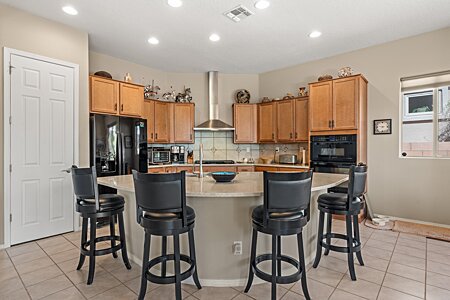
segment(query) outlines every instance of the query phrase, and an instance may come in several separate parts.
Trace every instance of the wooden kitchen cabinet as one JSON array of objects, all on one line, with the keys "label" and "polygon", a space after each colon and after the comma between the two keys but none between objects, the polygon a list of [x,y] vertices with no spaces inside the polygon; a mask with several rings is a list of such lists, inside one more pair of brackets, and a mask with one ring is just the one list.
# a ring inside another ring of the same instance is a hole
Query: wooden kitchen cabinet
[{"label": "wooden kitchen cabinet", "polygon": [[173,103],[173,123],[174,121],[173,128],[174,133],[173,136],[173,142],[178,143],[194,143],[194,130],[193,132],[194,125],[195,107],[193,103]]},{"label": "wooden kitchen cabinet", "polygon": [[93,113],[115,115],[120,115],[132,117],[141,117],[144,103],[143,86],[119,81],[92,75],[90,77],[90,112]]},{"label": "wooden kitchen cabinet", "polygon": [[148,168],[148,173],[165,173],[165,167],[155,167],[153,168]]},{"label": "wooden kitchen cabinet", "polygon": [[278,104],[276,109],[277,113],[277,142],[294,142],[295,138],[295,100],[283,100],[276,103]]},{"label": "wooden kitchen cabinet", "polygon": [[277,172],[278,170],[278,168],[277,167],[269,166],[255,166],[255,172],[262,172],[266,171],[271,172]]},{"label": "wooden kitchen cabinet", "polygon": [[149,143],[153,143],[154,141],[154,135],[155,115],[155,101],[149,100],[145,100],[143,106],[143,113],[142,117],[146,119],[147,121],[147,142]]},{"label": "wooden kitchen cabinet", "polygon": [[278,167],[278,172],[305,172],[309,170],[307,169],[299,168],[285,167]]},{"label": "wooden kitchen cabinet", "polygon": [[184,172],[188,173],[192,173],[193,171],[193,166],[177,166],[176,168],[176,172],[186,171]]},{"label": "wooden kitchen cabinet", "polygon": [[144,87],[126,83],[119,83],[120,98],[120,109],[119,111],[120,115],[135,117],[141,117],[142,113],[142,108],[144,101]]},{"label": "wooden kitchen cabinet", "polygon": [[309,128],[308,109],[309,97],[303,97],[295,100],[295,141],[300,142],[308,142],[309,138]]},{"label": "wooden kitchen cabinet", "polygon": [[154,143],[166,143],[170,142],[170,128],[171,118],[170,114],[171,110],[171,103],[158,101],[154,101]]},{"label": "wooden kitchen cabinet", "polygon": [[115,81],[105,78],[94,76],[90,76],[90,112],[94,113],[109,114],[113,115],[118,114],[119,96],[119,83]]},{"label": "wooden kitchen cabinet", "polygon": [[358,103],[358,77],[350,77],[348,78],[344,78],[333,80],[333,130],[340,130],[357,129],[357,123],[358,119],[357,115]]},{"label": "wooden kitchen cabinet", "polygon": [[367,81],[361,74],[322,82],[311,83],[310,88],[309,105],[310,131],[315,134],[362,134],[365,136],[367,109]]},{"label": "wooden kitchen cabinet", "polygon": [[257,104],[233,104],[233,121],[235,130],[234,135],[234,143],[257,143]]},{"label": "wooden kitchen cabinet", "polygon": [[324,82],[319,82],[310,84],[309,109],[310,127],[310,131],[326,131],[332,129],[331,123],[333,118],[332,89],[333,85],[332,81],[326,81]]},{"label": "wooden kitchen cabinet", "polygon": [[258,139],[260,143],[269,143],[276,142],[276,140],[277,112],[276,102],[271,102],[269,103],[263,103],[259,104],[258,109]]},{"label": "wooden kitchen cabinet", "polygon": [[253,172],[255,171],[255,167],[253,166],[238,166],[237,168],[237,172]]}]

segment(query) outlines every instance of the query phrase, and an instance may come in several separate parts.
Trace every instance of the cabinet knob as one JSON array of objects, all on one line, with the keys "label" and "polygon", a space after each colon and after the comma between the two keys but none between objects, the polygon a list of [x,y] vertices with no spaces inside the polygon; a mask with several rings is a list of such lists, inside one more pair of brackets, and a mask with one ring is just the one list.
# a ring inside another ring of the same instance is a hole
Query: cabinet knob
[{"label": "cabinet knob", "polygon": [[329,128],[332,128],[332,122],[330,119],[328,123]]},{"label": "cabinet knob", "polygon": [[157,133],[155,133],[155,139],[159,138],[158,137]]},{"label": "cabinet knob", "polygon": [[272,133],[272,139],[274,139],[274,133]]},{"label": "cabinet knob", "polygon": [[299,138],[298,137],[298,133],[296,131],[295,135],[295,139]]},{"label": "cabinet knob", "polygon": [[114,111],[117,111],[117,103],[115,103],[114,107]]},{"label": "cabinet knob", "polygon": [[123,104],[121,104],[121,111],[123,111]]},{"label": "cabinet knob", "polygon": [[192,140],[193,139],[192,132],[190,135],[190,140]]},{"label": "cabinet knob", "polygon": [[294,138],[293,137],[293,134],[291,132],[290,134],[290,139]]},{"label": "cabinet knob", "polygon": [[153,139],[153,133],[151,133],[151,139]]}]

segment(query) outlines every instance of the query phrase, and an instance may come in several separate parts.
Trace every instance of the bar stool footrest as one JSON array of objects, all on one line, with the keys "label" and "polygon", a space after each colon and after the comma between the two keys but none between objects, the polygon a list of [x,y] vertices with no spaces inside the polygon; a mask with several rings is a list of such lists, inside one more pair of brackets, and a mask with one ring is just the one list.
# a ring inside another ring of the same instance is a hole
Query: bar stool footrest
[{"label": "bar stool footrest", "polygon": [[[101,236],[103,237],[99,237],[95,238],[95,242],[96,244],[100,242],[107,241],[115,241],[119,243],[113,247],[97,250],[95,250],[94,255],[96,256],[100,256],[110,254],[114,252],[116,252],[122,249],[122,245],[120,242],[120,237],[118,236]],[[89,256],[90,254],[90,249],[89,251],[90,244],[90,240],[89,240],[82,244],[81,249],[80,251],[82,255]]]},{"label": "bar stool footrest", "polygon": [[[153,267],[158,264],[169,261],[175,261],[175,254],[167,254],[169,255],[164,255],[154,258],[147,263],[146,277],[148,281],[159,284],[172,284],[176,282],[175,275],[167,276],[162,276],[151,273],[150,270]],[[180,253],[180,261],[183,261],[189,264],[190,266],[188,269],[180,274],[181,281],[185,280],[194,274],[195,268],[195,261],[188,256]]]},{"label": "bar stool footrest", "polygon": [[[320,245],[324,248],[330,250],[342,253],[349,253],[350,251],[349,247],[343,246],[339,246],[328,244],[326,241],[327,238],[334,239],[339,239],[343,240],[348,241],[348,237],[347,236],[343,234],[333,233],[327,233],[323,235],[323,239],[320,241]],[[359,252],[361,249],[361,243],[353,238],[353,243],[352,252]]]},{"label": "bar stool footrest", "polygon": [[[277,258],[295,267],[298,271],[290,275],[282,276],[276,276],[276,284],[288,284],[296,282],[301,278],[303,271],[300,266],[299,262],[295,259],[289,256],[283,255]],[[252,264],[252,268],[255,275],[259,278],[265,281],[270,282],[272,281],[272,274],[269,274],[259,269],[257,265],[264,261],[272,261],[272,254],[262,254],[257,256]]]}]

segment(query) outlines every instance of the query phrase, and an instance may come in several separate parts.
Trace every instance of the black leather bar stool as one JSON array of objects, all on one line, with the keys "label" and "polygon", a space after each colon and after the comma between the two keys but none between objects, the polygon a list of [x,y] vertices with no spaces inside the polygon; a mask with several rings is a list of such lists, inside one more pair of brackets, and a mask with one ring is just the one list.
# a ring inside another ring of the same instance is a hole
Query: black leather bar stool
[{"label": "black leather bar stool", "polygon": [[[255,208],[252,213],[252,224],[253,230],[250,262],[248,282],[244,291],[249,292],[255,275],[259,278],[272,284],[271,293],[271,299],[276,299],[276,284],[287,284],[295,282],[301,279],[303,292],[306,299],[310,299],[307,284],[304,252],[303,243],[302,230],[309,220],[310,205],[312,178],[312,171],[299,173],[274,173],[264,172],[264,204]],[[281,236],[297,235],[297,239],[299,258],[298,260],[281,253]],[[272,236],[272,253],[267,254],[263,254],[256,256],[257,240],[258,231]],[[298,270],[292,275],[282,276],[281,262],[285,262],[295,267]],[[272,263],[272,270],[271,275],[257,268],[259,263],[270,260]]]},{"label": "black leather bar stool", "polygon": [[[348,263],[351,280],[356,280],[356,276],[354,266],[354,252],[359,262],[362,267],[364,264],[361,253],[361,244],[359,230],[358,215],[363,205],[362,197],[365,191],[367,172],[367,166],[363,165],[358,166],[351,166],[349,173],[349,177],[347,193],[328,193],[320,195],[318,199],[318,208],[320,212],[319,217],[319,223],[316,256],[312,267],[316,268],[319,264],[322,253],[322,247],[326,249],[324,254],[327,256],[330,250],[348,254]],[[332,214],[345,215],[346,221],[346,234],[332,233]],[[337,246],[331,244],[332,239],[342,239],[347,242],[347,246]],[[323,234],[325,214],[328,214],[327,233]]]},{"label": "black leather bar stool", "polygon": [[[89,271],[87,283],[89,286],[93,281],[95,270],[95,257],[112,253],[113,257],[117,259],[117,251],[121,250],[123,261],[127,269],[132,269],[127,255],[123,217],[124,205],[125,202],[122,196],[115,194],[99,194],[98,191],[96,171],[95,167],[89,168],[79,168],[72,166],[71,171],[74,190],[76,198],[76,209],[80,214],[82,218],[82,228],[80,252],[80,256],[77,270],[81,269],[84,263],[86,256],[89,256]],[[110,219],[110,235],[98,237],[96,235],[97,223],[97,219],[107,217]],[[103,241],[111,241],[111,248],[96,250],[96,243]],[[115,235],[115,225],[114,218],[116,215],[118,219],[119,231],[119,236]],[[87,241],[88,225],[90,219],[90,239]]]},{"label": "black leather bar stool", "polygon": [[[195,250],[194,234],[195,214],[194,210],[190,207],[186,205],[185,172],[165,174],[144,174],[133,170],[133,174],[137,207],[137,222],[144,228],[145,234],[143,257],[142,265],[141,286],[138,299],[144,299],[147,288],[147,280],[154,283],[161,284],[171,284],[175,283],[175,294],[177,300],[181,300],[181,282],[186,279],[192,276],[198,289],[202,288],[198,279]],[[162,236],[162,253],[159,257],[153,258],[149,262],[151,235]],[[180,235],[187,232],[188,233],[189,247],[189,256],[180,253]],[[173,236],[174,254],[167,254],[167,236]],[[170,276],[166,275],[166,263],[171,260],[174,260],[174,275]],[[149,269],[161,263],[161,272],[160,276],[152,273]],[[187,270],[181,273],[180,266],[181,261],[185,262],[190,265]]]}]

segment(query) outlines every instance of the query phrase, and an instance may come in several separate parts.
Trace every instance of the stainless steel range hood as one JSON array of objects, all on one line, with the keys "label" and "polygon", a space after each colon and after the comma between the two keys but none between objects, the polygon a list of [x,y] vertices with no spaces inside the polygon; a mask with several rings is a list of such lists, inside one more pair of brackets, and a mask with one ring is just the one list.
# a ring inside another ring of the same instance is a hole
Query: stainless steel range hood
[{"label": "stainless steel range hood", "polygon": [[218,71],[209,71],[208,74],[208,91],[209,97],[208,101],[209,105],[209,120],[198,125],[193,130],[200,131],[231,131],[236,129],[224,122],[219,119],[219,110],[218,87]]}]

